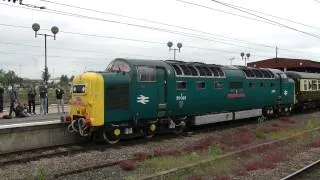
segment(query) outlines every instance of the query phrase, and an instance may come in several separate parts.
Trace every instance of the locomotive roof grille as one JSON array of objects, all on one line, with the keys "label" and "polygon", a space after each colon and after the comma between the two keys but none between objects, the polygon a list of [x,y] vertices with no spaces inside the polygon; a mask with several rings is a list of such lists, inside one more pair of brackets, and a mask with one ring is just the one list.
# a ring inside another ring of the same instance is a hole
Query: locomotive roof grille
[{"label": "locomotive roof grille", "polygon": [[169,61],[165,61],[173,67],[177,76],[190,76],[213,77],[225,77],[225,73],[223,72],[221,68],[223,66],[212,64],[207,64],[200,62],[189,62],[177,61],[167,60]]},{"label": "locomotive roof grille", "polygon": [[246,77],[251,79],[255,78],[268,79],[274,78],[275,76],[271,71],[267,69],[251,68],[243,66],[238,66],[239,69],[243,71]]}]

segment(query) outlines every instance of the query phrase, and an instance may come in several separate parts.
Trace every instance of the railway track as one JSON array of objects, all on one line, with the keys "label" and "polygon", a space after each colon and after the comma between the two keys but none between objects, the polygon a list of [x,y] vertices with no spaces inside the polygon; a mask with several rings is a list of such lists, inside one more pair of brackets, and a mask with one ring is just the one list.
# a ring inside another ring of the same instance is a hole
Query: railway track
[{"label": "railway track", "polygon": [[[0,154],[0,167],[7,165],[18,164],[41,159],[42,158],[48,158],[62,156],[71,155],[79,153],[94,151],[103,151],[111,147],[116,148],[120,148],[128,146],[135,144],[144,144],[150,142],[149,140],[142,138],[136,138],[134,139],[124,140],[114,145],[109,145],[102,142],[85,142],[81,144],[77,144],[57,146],[36,149],[18,152],[14,152],[5,154]],[[205,128],[197,128],[193,129],[192,133],[185,133],[180,136],[191,136],[202,133],[210,131],[221,131],[229,128],[236,127],[240,127],[246,125],[258,123],[257,120],[243,120],[241,121],[220,123],[211,125]],[[110,161],[106,161],[100,164],[84,167],[77,169],[60,172],[53,175],[56,178],[93,170],[118,165],[123,160]],[[163,134],[155,137],[153,139],[154,142],[159,142],[165,139],[175,138],[179,138],[179,136],[171,134]],[[298,116],[302,114],[296,114],[293,116]],[[306,112],[301,115],[306,114]],[[135,160],[134,158],[130,160]]]},{"label": "railway track", "polygon": [[[314,179],[314,177],[318,179],[320,179],[320,159],[316,161],[291,174],[281,179],[282,180],[293,180]],[[314,176],[313,176],[316,172],[318,174]]]},{"label": "railway track", "polygon": [[[100,141],[94,142],[89,142],[91,141],[75,144],[70,144],[54,146],[47,147],[43,148],[39,148],[27,150],[0,154],[0,167],[8,165],[24,163],[37,160],[44,158],[49,158],[61,156],[71,155],[79,153],[94,151],[103,151],[111,147],[115,148],[119,148],[136,144],[144,144],[149,142],[150,140],[142,138],[136,137],[138,138],[123,140],[118,143],[114,145],[110,145]],[[197,134],[206,132],[211,131],[218,131],[223,130],[234,127],[240,127],[245,125],[257,123],[257,121],[253,120],[241,120],[243,121],[232,122],[234,123],[228,122],[219,123],[212,125],[205,128],[198,127],[194,129],[189,129],[189,131],[182,134],[179,136],[192,136]],[[171,133],[166,133],[152,137],[154,142],[165,140],[164,139],[178,138],[180,137]],[[192,131],[192,133],[189,132]],[[106,167],[108,163],[107,162]]]}]

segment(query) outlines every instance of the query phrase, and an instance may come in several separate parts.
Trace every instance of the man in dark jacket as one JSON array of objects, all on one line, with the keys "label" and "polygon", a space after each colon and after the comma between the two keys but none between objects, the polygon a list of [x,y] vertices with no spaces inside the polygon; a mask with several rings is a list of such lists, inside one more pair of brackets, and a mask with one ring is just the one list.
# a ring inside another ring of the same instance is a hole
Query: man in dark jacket
[{"label": "man in dark jacket", "polygon": [[3,97],[4,91],[4,89],[0,83],[0,113],[4,112],[3,111],[4,106],[3,105],[4,95]]},{"label": "man in dark jacket", "polygon": [[10,86],[8,88],[8,93],[10,100],[10,107],[9,116],[12,116],[13,109],[16,102],[17,102],[18,96],[17,92],[14,87]]},{"label": "man in dark jacket", "polygon": [[62,112],[64,115],[64,103],[63,96],[64,92],[63,89],[60,88],[60,86],[56,89],[56,93],[57,105],[58,112],[60,115],[60,105],[61,107]]},{"label": "man in dark jacket", "polygon": [[35,98],[37,93],[36,92],[34,88],[35,87],[31,87],[29,90],[28,95],[28,113],[31,113],[31,105],[32,107],[32,113],[35,114],[36,114],[35,111]]}]

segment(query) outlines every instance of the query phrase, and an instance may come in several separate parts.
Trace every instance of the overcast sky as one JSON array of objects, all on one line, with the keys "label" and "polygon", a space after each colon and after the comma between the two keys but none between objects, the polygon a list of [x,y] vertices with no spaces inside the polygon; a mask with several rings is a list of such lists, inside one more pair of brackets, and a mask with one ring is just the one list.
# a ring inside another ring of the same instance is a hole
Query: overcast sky
[{"label": "overcast sky", "polygon": [[[39,6],[45,6],[47,10],[29,9],[25,6],[5,1],[0,1],[0,68],[13,70],[21,76],[31,78],[40,78],[44,65],[44,37],[40,36],[36,38],[31,27],[34,22],[40,23],[41,28],[39,32],[51,34],[50,30],[51,26],[58,26],[60,30],[55,41],[49,37],[47,42],[48,50],[48,63],[49,71],[54,77],[58,77],[62,74],[72,75],[88,70],[102,70],[106,68],[109,62],[115,58],[136,58],[160,60],[173,59],[173,51],[169,52],[166,42],[172,41],[175,47],[179,41],[183,44],[181,52],[177,54],[177,59],[187,61],[199,61],[218,64],[230,64],[229,58],[235,57],[233,64],[244,64],[240,56],[240,52],[251,52],[250,62],[275,57],[275,47],[279,46],[278,57],[301,58],[319,61],[320,57],[320,5],[316,0],[267,0],[220,0],[223,2],[270,14],[308,25],[308,26],[301,25],[283,20],[267,17],[290,27],[319,37],[314,37],[289,29],[216,11],[212,9],[230,12],[234,14],[257,18],[226,7],[209,0],[185,0],[181,1],[173,0],[98,0],[94,1],[82,0],[51,0],[55,2],[106,12],[102,13],[68,7],[38,0],[23,0],[23,3]],[[174,25],[170,26],[149,22],[151,21]],[[68,16],[71,12],[79,17]],[[66,13],[65,15],[57,14],[57,11]],[[55,13],[47,13],[53,9]],[[122,16],[110,15],[117,14]],[[144,21],[138,19],[148,20]]]}]

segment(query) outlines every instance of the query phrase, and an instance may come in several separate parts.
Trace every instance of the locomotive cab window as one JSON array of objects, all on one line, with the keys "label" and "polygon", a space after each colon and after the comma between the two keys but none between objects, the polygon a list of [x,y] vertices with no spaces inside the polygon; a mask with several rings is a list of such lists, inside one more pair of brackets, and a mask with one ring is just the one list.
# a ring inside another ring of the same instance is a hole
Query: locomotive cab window
[{"label": "locomotive cab window", "polygon": [[118,61],[115,61],[109,64],[107,68],[107,71],[114,72],[129,72],[130,70],[130,66],[125,62],[120,60],[116,60]]},{"label": "locomotive cab window", "polygon": [[72,89],[72,93],[78,94],[82,94],[86,93],[86,86],[84,85],[73,85]]},{"label": "locomotive cab window", "polygon": [[152,82],[156,81],[156,72],[155,68],[151,67],[143,66],[138,66],[137,69],[137,75],[138,81],[145,82]]}]

